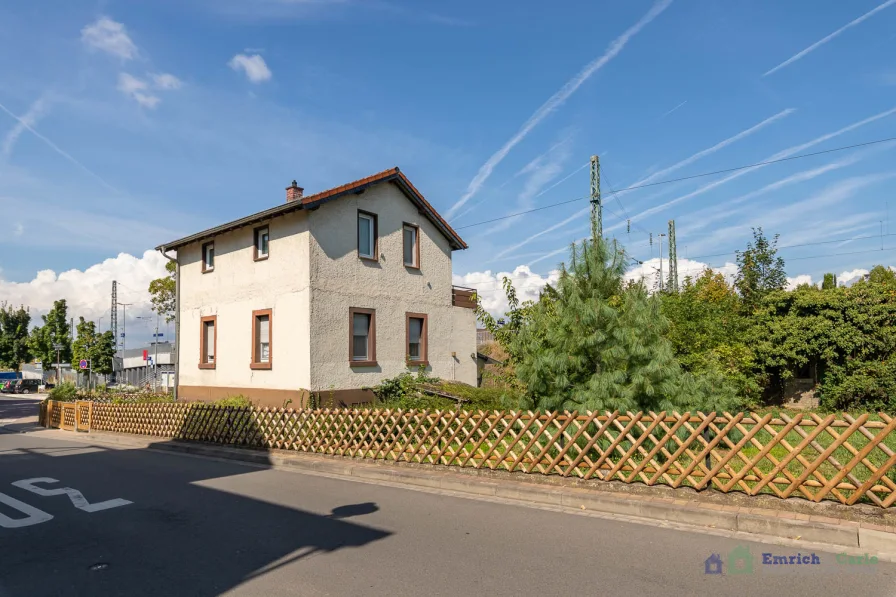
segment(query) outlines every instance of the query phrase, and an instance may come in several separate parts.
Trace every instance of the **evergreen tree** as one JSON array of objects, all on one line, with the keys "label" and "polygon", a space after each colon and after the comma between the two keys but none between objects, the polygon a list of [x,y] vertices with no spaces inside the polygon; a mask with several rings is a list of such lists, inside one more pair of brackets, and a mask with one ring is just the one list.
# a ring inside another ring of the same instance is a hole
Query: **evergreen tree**
[{"label": "evergreen tree", "polygon": [[56,364],[57,352],[54,347],[55,342],[61,344],[62,348],[59,352],[60,363],[71,362],[71,347],[72,341],[68,319],[66,300],[62,299],[54,302],[54,306],[46,315],[42,316],[44,325],[33,329],[28,341],[28,345],[34,358],[41,361],[46,369],[48,364]]},{"label": "evergreen tree", "polygon": [[738,291],[745,306],[749,309],[754,309],[765,295],[774,290],[782,290],[786,287],[787,281],[783,258],[777,256],[777,242],[780,235],[775,235],[772,240],[766,238],[761,227],[753,229],[753,242],[749,243],[744,251],[737,251],[738,271],[735,278],[735,286]]},{"label": "evergreen tree", "polygon": [[0,307],[0,366],[18,371],[21,364],[30,360],[30,350],[28,340],[28,329],[31,317],[29,312],[23,305],[16,309],[4,302]]},{"label": "evergreen tree", "polygon": [[669,323],[661,313],[659,296],[649,296],[643,284],[624,284],[625,260],[622,250],[613,250],[600,238],[593,234],[592,239],[572,248],[569,267],[562,266],[552,301],[536,303],[513,343],[518,360],[517,375],[526,385],[538,408],[546,410],[653,410],[698,408],[705,409],[732,399],[732,393],[724,383],[712,382],[683,373],[674,357],[671,344],[664,336]]},{"label": "evergreen tree", "polygon": [[837,288],[836,275],[832,273],[825,273],[824,278],[822,284],[822,290],[829,290]]}]

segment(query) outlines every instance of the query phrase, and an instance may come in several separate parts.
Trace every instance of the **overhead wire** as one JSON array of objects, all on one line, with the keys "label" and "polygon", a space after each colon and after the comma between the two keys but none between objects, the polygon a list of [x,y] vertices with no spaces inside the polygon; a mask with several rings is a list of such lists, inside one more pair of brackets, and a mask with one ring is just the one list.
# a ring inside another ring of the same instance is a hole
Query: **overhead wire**
[{"label": "overhead wire", "polygon": [[[769,160],[723,169],[671,179],[629,186],[615,191],[617,193],[689,180],[737,171],[746,169],[816,156],[888,142],[896,141],[896,137],[891,137],[871,141],[786,157],[773,160]],[[454,227],[455,230],[465,229],[512,218],[584,200],[590,200],[590,196],[584,196],[559,202],[490,219]]]}]

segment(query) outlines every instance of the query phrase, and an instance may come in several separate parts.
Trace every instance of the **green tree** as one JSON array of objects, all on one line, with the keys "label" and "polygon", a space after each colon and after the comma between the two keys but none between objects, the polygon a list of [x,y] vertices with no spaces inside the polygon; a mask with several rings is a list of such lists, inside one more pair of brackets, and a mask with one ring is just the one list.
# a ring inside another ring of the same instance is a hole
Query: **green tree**
[{"label": "green tree", "polygon": [[89,361],[91,370],[97,374],[108,375],[113,371],[114,337],[111,331],[98,334],[96,330],[96,324],[92,321],[87,321],[81,316],[77,328],[77,337],[72,346],[72,353],[73,363],[85,359]]},{"label": "green tree", "polygon": [[868,282],[876,284],[887,284],[891,286],[896,286],[896,272],[889,268],[879,265],[875,265],[868,274]]},{"label": "green tree", "polygon": [[517,375],[525,384],[537,407],[546,410],[625,410],[704,409],[730,403],[734,393],[720,380],[693,376],[682,371],[674,357],[671,343],[664,337],[670,323],[662,314],[659,295],[649,296],[643,284],[624,284],[625,260],[622,250],[611,250],[603,239],[592,234],[592,239],[572,248],[569,266],[562,266],[552,301],[540,301],[533,305],[528,317],[511,343],[518,360]]},{"label": "green tree", "polygon": [[832,273],[825,273],[824,278],[822,284],[822,290],[829,290],[833,289],[837,287],[836,276]]},{"label": "green tree", "polygon": [[152,305],[152,309],[161,316],[164,317],[166,322],[170,322],[175,319],[176,301],[176,263],[172,261],[168,261],[165,266],[167,275],[151,281],[148,288]]},{"label": "green tree", "polygon": [[753,241],[749,243],[744,251],[737,251],[736,256],[738,271],[735,278],[735,286],[745,306],[749,309],[754,309],[765,295],[772,291],[785,289],[787,283],[784,260],[777,255],[777,244],[779,235],[775,235],[772,240],[766,238],[761,227],[753,229]]},{"label": "green tree", "polygon": [[31,319],[29,311],[22,305],[17,309],[3,302],[0,306],[0,366],[18,371],[21,364],[30,360],[31,353],[28,340],[29,333],[28,329]]},{"label": "green tree", "polygon": [[42,326],[34,328],[29,336],[28,345],[34,358],[41,361],[46,369],[48,364],[56,364],[57,354],[53,344],[58,343],[62,345],[59,355],[61,362],[71,362],[71,347],[72,341],[68,318],[67,306],[66,301],[63,299],[55,301],[53,307],[47,314],[42,316],[43,322]]}]

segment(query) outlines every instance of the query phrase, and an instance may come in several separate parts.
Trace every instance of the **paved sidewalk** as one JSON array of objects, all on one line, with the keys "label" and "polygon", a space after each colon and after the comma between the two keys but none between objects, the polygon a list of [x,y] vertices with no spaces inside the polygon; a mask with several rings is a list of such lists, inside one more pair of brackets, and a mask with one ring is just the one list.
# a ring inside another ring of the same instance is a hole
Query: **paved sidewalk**
[{"label": "paved sidewalk", "polygon": [[40,432],[57,438],[125,447],[169,451],[346,478],[392,484],[420,489],[436,489],[474,497],[507,499],[549,508],[570,509],[690,526],[696,530],[744,533],[795,541],[862,549],[891,555],[896,562],[896,529],[886,525],[792,512],[786,510],[711,503],[666,496],[625,493],[576,487],[573,479],[561,485],[540,483],[515,475],[513,479],[480,477],[475,469],[394,463],[309,454],[280,450],[265,451],[104,432],[82,433],[49,430]]}]

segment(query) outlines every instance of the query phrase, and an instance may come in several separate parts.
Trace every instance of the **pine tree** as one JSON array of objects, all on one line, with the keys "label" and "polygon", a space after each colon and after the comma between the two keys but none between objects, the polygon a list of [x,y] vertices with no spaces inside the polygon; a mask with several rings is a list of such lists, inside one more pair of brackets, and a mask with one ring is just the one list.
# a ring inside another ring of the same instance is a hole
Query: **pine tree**
[{"label": "pine tree", "polygon": [[518,332],[513,350],[518,356],[517,375],[526,385],[538,408],[545,410],[655,410],[709,408],[732,397],[723,384],[717,388],[707,381],[682,372],[674,356],[670,342],[664,336],[669,324],[661,312],[659,296],[649,296],[643,284],[624,284],[625,260],[623,251],[610,248],[604,240],[592,233],[592,239],[572,248],[569,267],[563,266],[551,303],[535,303],[527,323]]}]

